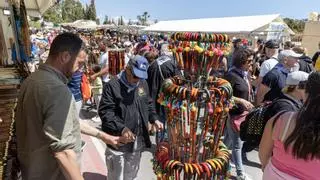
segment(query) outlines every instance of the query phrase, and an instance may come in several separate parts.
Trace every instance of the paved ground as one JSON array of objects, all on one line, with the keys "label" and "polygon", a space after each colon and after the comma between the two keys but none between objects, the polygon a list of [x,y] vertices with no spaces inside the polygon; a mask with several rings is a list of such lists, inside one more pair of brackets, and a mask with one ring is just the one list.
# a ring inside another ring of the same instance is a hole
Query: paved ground
[{"label": "paved ground", "polygon": [[[107,169],[105,165],[104,152],[106,147],[103,142],[93,137],[83,136],[83,140],[86,141],[86,145],[84,148],[82,158],[82,168],[83,174],[86,180],[105,180],[107,173]],[[140,170],[138,174],[138,180],[155,180],[156,178],[153,172],[152,167],[151,158],[152,160],[152,149],[147,149],[142,153],[142,157],[140,165]],[[253,151],[249,153],[248,152],[247,156],[250,162],[245,163],[245,169],[247,173],[254,180],[262,180],[262,172],[259,167],[260,167],[257,151]],[[100,128],[100,122],[94,122],[88,119],[95,116],[95,112],[91,110],[92,111],[86,112],[88,111],[83,111],[83,118],[91,125]],[[154,137],[152,137],[153,144],[155,144]],[[232,173],[234,175],[234,169]]]}]

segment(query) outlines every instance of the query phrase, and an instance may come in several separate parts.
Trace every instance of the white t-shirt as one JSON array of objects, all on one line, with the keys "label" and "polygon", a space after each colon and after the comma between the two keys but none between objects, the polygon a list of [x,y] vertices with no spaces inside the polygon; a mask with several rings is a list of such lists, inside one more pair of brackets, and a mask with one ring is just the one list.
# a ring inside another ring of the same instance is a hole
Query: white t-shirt
[{"label": "white t-shirt", "polygon": [[[104,53],[102,56],[101,54],[100,60],[100,64],[102,67],[103,68],[108,67],[108,52]],[[102,79],[104,82],[108,82],[110,80],[109,76],[109,72],[108,74],[103,76]]]},{"label": "white t-shirt", "polygon": [[273,56],[273,57],[263,62],[260,68],[260,72],[259,77],[264,77],[274,66],[275,68],[275,65],[279,63],[277,59],[277,56]]}]

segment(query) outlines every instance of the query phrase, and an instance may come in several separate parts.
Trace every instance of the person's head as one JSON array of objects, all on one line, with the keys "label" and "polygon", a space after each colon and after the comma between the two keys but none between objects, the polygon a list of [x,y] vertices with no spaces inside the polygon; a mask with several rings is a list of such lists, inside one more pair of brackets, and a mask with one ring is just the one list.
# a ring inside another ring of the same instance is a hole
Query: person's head
[{"label": "person's head", "polygon": [[147,42],[148,40],[148,36],[146,35],[142,35],[140,39],[142,43],[143,42]]},{"label": "person's head", "polygon": [[308,80],[309,74],[305,72],[301,71],[296,71],[288,74],[286,81],[286,85],[283,91],[284,91],[284,93],[290,94],[292,95],[299,100],[301,100],[304,102],[306,99],[305,88],[307,80]]},{"label": "person's head", "polygon": [[137,55],[130,59],[126,68],[126,73],[128,82],[132,84],[135,84],[139,82],[139,80],[148,78],[148,76],[147,69],[148,71],[149,64],[146,58],[142,56],[138,55]]},{"label": "person's head", "polygon": [[65,33],[58,35],[53,41],[51,45],[47,62],[49,64],[60,71],[68,78],[72,77],[72,74],[76,71],[83,67],[87,58],[87,54],[85,50],[85,45],[84,45],[82,40],[76,35],[71,33]]},{"label": "person's head", "polygon": [[92,71],[95,73],[99,73],[101,70],[101,66],[97,65],[95,65],[92,67]]},{"label": "person's head", "polygon": [[284,50],[288,50],[293,48],[294,46],[294,44],[290,41],[286,41],[284,44]]},{"label": "person's head", "polygon": [[157,56],[156,52],[152,51],[147,51],[149,52],[146,52],[144,56],[148,61],[149,65],[150,64],[157,58]]},{"label": "person's head", "polygon": [[259,46],[264,44],[264,43],[263,39],[258,39],[257,42],[258,47]]},{"label": "person's head", "polygon": [[251,68],[249,67],[252,66],[254,57],[254,51],[250,49],[244,48],[239,48],[238,50],[233,53],[232,60],[233,66],[235,66],[237,68],[241,69],[245,71],[247,71]]},{"label": "person's head", "polygon": [[307,53],[307,49],[301,46],[296,46],[291,49],[295,52],[295,53],[300,54],[306,55]]},{"label": "person's head", "polygon": [[235,49],[236,49],[240,48],[242,44],[242,40],[239,38],[235,38],[237,39],[234,39],[232,43],[233,43],[234,50]]},{"label": "person's head", "polygon": [[306,83],[306,89],[307,99],[303,106],[298,113],[296,120],[295,127],[293,131],[289,136],[284,143],[286,150],[292,149],[292,153],[296,158],[308,160],[313,159],[320,159],[320,132],[319,134],[320,126],[320,102],[319,104],[320,98],[320,72],[315,72],[310,74]]},{"label": "person's head", "polygon": [[268,40],[265,44],[265,52],[267,57],[270,58],[278,53],[279,46],[279,42],[276,40]]},{"label": "person's head", "polygon": [[278,57],[280,63],[284,64],[286,67],[291,68],[295,67],[296,63],[297,65],[298,59],[303,55],[301,54],[296,53],[292,50],[284,50],[282,51],[281,51]]}]

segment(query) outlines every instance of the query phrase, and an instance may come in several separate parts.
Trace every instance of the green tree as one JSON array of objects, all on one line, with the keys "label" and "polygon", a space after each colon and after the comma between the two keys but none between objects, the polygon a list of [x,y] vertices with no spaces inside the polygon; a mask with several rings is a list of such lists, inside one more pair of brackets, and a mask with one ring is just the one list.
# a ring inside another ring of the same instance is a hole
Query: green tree
[{"label": "green tree", "polygon": [[71,0],[65,0],[63,1],[62,2],[62,18],[64,22],[71,22],[81,19],[85,18],[84,17],[84,13],[83,7],[81,3],[82,2]]},{"label": "green tree", "polygon": [[120,18],[120,25],[125,25],[124,20],[122,15]]},{"label": "green tree", "polygon": [[150,14],[149,16],[148,12],[144,12],[142,15],[138,15],[137,18],[139,21],[141,25],[147,25],[148,19],[150,18]]},{"label": "green tree", "polygon": [[61,14],[62,8],[62,3],[57,3],[57,4],[50,8],[43,14],[43,18],[45,21],[52,22],[56,24],[58,23],[62,23],[63,21]]},{"label": "green tree", "polygon": [[110,21],[108,16],[106,14],[105,16],[105,20],[104,18],[103,24],[109,24]]},{"label": "green tree", "polygon": [[91,0],[90,4],[89,6],[85,6],[87,7],[86,10],[86,16],[85,16],[87,20],[94,20],[95,22],[96,18],[96,11],[95,4],[95,0]]},{"label": "green tree", "polygon": [[283,19],[286,24],[295,32],[298,33],[302,33],[304,31],[305,23],[308,20],[304,19],[300,20],[297,19],[285,18]]}]

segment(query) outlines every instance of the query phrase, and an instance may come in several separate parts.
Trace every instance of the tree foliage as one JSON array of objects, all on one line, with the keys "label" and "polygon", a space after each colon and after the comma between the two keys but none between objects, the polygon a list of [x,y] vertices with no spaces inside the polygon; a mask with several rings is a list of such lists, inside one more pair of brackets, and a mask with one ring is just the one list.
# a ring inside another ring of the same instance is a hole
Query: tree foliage
[{"label": "tree foliage", "polygon": [[65,0],[63,1],[62,2],[62,16],[63,22],[73,22],[80,19],[83,19],[85,15],[84,14],[83,6],[82,6],[81,2],[72,0]]},{"label": "tree foliage", "polygon": [[285,18],[283,19],[286,24],[295,32],[298,33],[302,33],[304,30],[306,19],[299,20],[297,19]]},{"label": "tree foliage", "polygon": [[125,23],[122,15],[120,18],[120,24],[118,25],[125,25]]},{"label": "tree foliage", "polygon": [[108,16],[106,14],[103,22],[103,24],[110,24],[110,21]]},{"label": "tree foliage", "polygon": [[61,14],[62,7],[62,3],[59,3],[54,6],[48,9],[43,15],[43,19],[46,21],[55,23],[59,23],[63,22],[63,20]]},{"label": "tree foliage", "polygon": [[150,17],[149,13],[148,12],[144,12],[142,15],[138,15],[137,18],[141,25],[147,25],[148,20]]},{"label": "tree foliage", "polygon": [[80,19],[84,19],[96,21],[97,17],[96,14],[95,1],[91,0],[90,5],[86,4],[86,7],[84,8],[80,1],[76,0],[62,0],[62,1],[51,8],[44,13],[43,17],[45,21],[49,21],[55,23],[73,22]]},{"label": "tree foliage", "polygon": [[86,14],[85,19],[90,20],[94,20],[95,22],[96,18],[96,11],[95,4],[95,0],[91,0],[89,7],[88,5],[86,9]]}]

